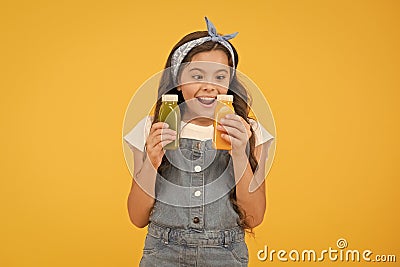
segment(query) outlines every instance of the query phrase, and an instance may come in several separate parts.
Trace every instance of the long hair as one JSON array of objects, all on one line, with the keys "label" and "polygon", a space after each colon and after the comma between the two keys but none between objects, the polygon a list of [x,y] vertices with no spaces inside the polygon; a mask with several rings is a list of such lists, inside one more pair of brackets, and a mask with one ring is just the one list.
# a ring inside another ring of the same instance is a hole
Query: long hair
[{"label": "long hair", "polygon": [[[161,94],[178,94],[178,105],[185,102],[181,91],[178,91],[176,82],[175,81],[170,70],[171,64],[171,57],[176,49],[185,43],[199,38],[208,36],[208,31],[196,31],[185,36],[174,46],[166,62],[164,71],[161,78],[158,90],[158,99],[155,106],[153,124],[158,122],[158,117],[161,105]],[[252,100],[245,87],[240,82],[235,73],[230,83],[227,94],[233,95],[233,106],[236,114],[240,116],[249,124],[249,113]],[[195,54],[202,52],[206,52],[214,50],[220,50],[227,54],[229,66],[236,69],[239,59],[236,49],[231,45],[234,53],[234,57],[235,66],[233,66],[233,62],[231,54],[228,49],[219,43],[211,41],[207,41],[202,44],[197,46],[190,50],[183,60],[181,66],[184,63],[190,62]],[[252,233],[252,229],[246,224],[246,215],[243,209],[237,204],[236,191],[236,186],[230,191],[229,198],[234,210],[238,214],[239,218],[238,224],[244,229],[249,229]],[[247,146],[247,154],[253,174],[257,168],[258,164],[257,160],[254,154],[255,146],[255,135],[251,126],[250,128],[252,133]],[[181,68],[178,72],[178,78],[181,71]]]}]

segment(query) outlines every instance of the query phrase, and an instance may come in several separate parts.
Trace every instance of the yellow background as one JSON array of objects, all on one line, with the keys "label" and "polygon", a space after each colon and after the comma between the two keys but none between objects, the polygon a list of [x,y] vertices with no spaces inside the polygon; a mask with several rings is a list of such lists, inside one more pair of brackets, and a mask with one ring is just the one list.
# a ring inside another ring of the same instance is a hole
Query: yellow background
[{"label": "yellow background", "polygon": [[[163,67],[170,49],[183,36],[192,31],[205,29],[204,16],[208,16],[222,33],[240,32],[233,42],[240,54],[239,69],[253,80],[263,91],[274,114],[277,132],[275,160],[268,178],[268,209],[263,224],[256,229],[256,239],[247,238],[250,251],[250,266],[341,266],[343,263],[300,263],[258,262],[255,253],[265,245],[277,250],[336,248],[336,240],[341,237],[346,238],[350,249],[370,249],[376,254],[396,254],[400,259],[399,210],[399,163],[400,139],[399,122],[400,2],[391,1],[225,1],[19,1],[3,0],[0,4],[1,87],[0,190],[1,215],[0,226],[0,266],[138,266],[146,229],[136,229],[129,221],[126,204],[131,182],[129,172],[124,160],[121,141],[124,112],[134,92],[144,81]],[[348,266],[365,266],[367,263],[349,263]],[[398,262],[373,265],[398,266]]]}]

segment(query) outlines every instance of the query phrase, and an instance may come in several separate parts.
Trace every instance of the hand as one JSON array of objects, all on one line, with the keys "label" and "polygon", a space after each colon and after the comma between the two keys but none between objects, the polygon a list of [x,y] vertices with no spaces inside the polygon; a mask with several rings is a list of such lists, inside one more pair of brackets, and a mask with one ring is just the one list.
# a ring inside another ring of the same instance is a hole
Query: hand
[{"label": "hand", "polygon": [[252,134],[250,129],[250,125],[240,116],[235,114],[229,114],[220,120],[220,125],[217,126],[219,130],[226,133],[221,135],[222,138],[231,144],[232,148],[231,155],[237,155],[243,154],[246,152],[246,148],[248,141]]},{"label": "hand", "polygon": [[168,128],[168,124],[163,122],[158,122],[153,124],[151,128],[148,136],[146,142],[146,147],[147,155],[149,159],[156,170],[160,166],[163,156],[165,152],[163,149],[164,146],[172,142],[176,139],[176,131]]}]

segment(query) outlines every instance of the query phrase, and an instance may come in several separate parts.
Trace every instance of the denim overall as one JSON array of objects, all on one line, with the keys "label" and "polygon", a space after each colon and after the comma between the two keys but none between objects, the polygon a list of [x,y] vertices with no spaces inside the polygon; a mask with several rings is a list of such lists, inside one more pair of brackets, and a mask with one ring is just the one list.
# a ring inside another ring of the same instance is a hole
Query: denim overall
[{"label": "denim overall", "polygon": [[233,165],[228,151],[212,149],[212,140],[201,141],[193,139],[181,138],[179,150],[167,150],[158,171],[155,188],[156,200],[152,211],[140,266],[231,266],[248,266],[248,250],[244,240],[244,231],[238,224],[239,215],[234,211],[229,199],[229,193],[234,186]]}]

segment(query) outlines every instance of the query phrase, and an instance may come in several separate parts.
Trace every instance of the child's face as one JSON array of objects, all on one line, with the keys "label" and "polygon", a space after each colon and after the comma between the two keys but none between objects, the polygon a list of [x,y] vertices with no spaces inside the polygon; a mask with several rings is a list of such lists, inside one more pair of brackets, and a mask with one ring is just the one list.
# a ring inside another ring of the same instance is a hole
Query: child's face
[{"label": "child's face", "polygon": [[186,112],[189,111],[189,115],[193,118],[200,117],[212,118],[213,116],[216,103],[216,96],[219,94],[227,94],[230,78],[230,69],[227,56],[222,50],[212,50],[214,51],[202,52],[194,55],[191,62],[187,63],[184,67],[180,79],[180,86],[177,88],[182,92],[186,105]]}]

